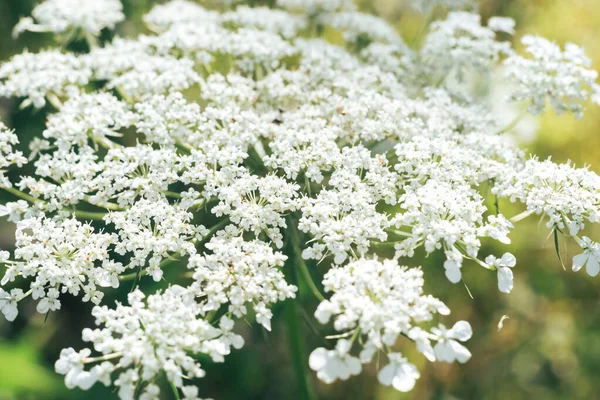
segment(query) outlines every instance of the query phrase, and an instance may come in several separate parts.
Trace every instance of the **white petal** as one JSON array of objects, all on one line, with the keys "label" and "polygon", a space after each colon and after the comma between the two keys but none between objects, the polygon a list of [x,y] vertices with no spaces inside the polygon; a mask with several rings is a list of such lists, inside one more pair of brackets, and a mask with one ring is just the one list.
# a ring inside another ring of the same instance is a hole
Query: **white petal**
[{"label": "white petal", "polygon": [[415,385],[416,379],[420,376],[415,366],[409,363],[404,363],[398,370],[394,378],[392,383],[394,388],[399,391],[403,392],[407,392],[413,389]]},{"label": "white petal", "polygon": [[448,333],[448,336],[461,341],[465,341],[470,339],[472,335],[472,329],[470,325],[467,321],[457,321]]},{"label": "white petal", "polygon": [[324,325],[328,323],[331,317],[331,313],[329,309],[330,303],[329,301],[325,300],[317,307],[317,309],[314,314],[316,318],[319,322],[320,323]]},{"label": "white petal", "polygon": [[359,357],[362,363],[369,363],[373,358],[377,349],[375,346],[365,346],[361,352],[360,353]]},{"label": "white petal", "polygon": [[357,375],[361,373],[362,367],[361,363],[359,359],[355,357],[347,357],[346,359],[346,363],[348,367],[349,371],[351,375]]},{"label": "white petal", "polygon": [[461,363],[465,363],[471,358],[471,354],[469,350],[464,346],[458,342],[450,339],[449,343],[455,358]]},{"label": "white petal", "polygon": [[451,348],[447,342],[439,342],[435,345],[434,350],[435,356],[438,361],[451,363],[450,362],[454,361],[454,356],[453,352]]},{"label": "white petal", "polygon": [[589,256],[590,255],[586,252],[580,254],[573,257],[573,261],[572,270],[576,272],[580,270],[587,261]]},{"label": "white petal", "polygon": [[332,358],[328,364],[325,369],[334,379],[339,378],[342,380],[346,380],[350,377],[351,373],[350,368],[346,361],[339,358]]},{"label": "white petal", "polygon": [[378,375],[378,379],[381,384],[386,386],[390,386],[392,384],[394,377],[396,373],[396,367],[395,363],[390,363],[382,368],[379,372]]},{"label": "white petal", "polygon": [[511,269],[507,267],[499,267],[498,270],[498,287],[501,292],[506,293],[510,293],[514,286],[513,281],[513,273]]},{"label": "white petal", "polygon": [[433,348],[430,342],[421,340],[416,342],[417,346],[417,350],[423,354],[428,360],[432,362],[436,361],[436,360]]},{"label": "white petal", "polygon": [[461,281],[462,276],[461,275],[461,269],[456,264],[452,263],[452,265],[445,266],[445,273],[448,280],[453,283],[457,283]]},{"label": "white petal", "polygon": [[15,303],[9,303],[5,305],[4,305],[1,310],[5,317],[7,321],[11,322],[15,320],[18,314],[18,309]]},{"label": "white petal", "polygon": [[317,371],[322,369],[326,365],[328,357],[328,351],[324,348],[317,348],[310,354],[309,359],[309,365],[311,369]]},{"label": "white petal", "polygon": [[352,342],[346,339],[339,339],[336,345],[336,349],[339,353],[344,354],[348,353],[350,350],[352,346]]},{"label": "white petal", "polygon": [[586,271],[589,275],[593,277],[597,276],[600,271],[600,264],[598,263],[598,259],[592,255],[590,255],[586,267]]},{"label": "white petal", "polygon": [[77,375],[76,381],[76,385],[83,390],[87,390],[91,388],[96,382],[96,378],[95,375],[87,371],[83,371]]},{"label": "white petal", "polygon": [[500,265],[504,267],[514,267],[516,264],[516,258],[513,254],[509,253],[505,253],[501,258],[500,261]]}]

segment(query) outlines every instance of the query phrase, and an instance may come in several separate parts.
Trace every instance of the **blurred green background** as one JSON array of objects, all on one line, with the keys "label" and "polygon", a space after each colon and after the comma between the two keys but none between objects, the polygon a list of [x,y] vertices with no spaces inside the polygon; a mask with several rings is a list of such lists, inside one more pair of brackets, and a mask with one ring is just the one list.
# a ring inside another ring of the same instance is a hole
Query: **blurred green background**
[{"label": "blurred green background", "polygon": [[[495,275],[471,265],[465,266],[464,277],[475,299],[470,298],[463,286],[449,284],[440,269],[442,258],[433,256],[424,263],[428,291],[446,302],[453,311],[451,320],[465,319],[471,322],[475,336],[467,343],[474,357],[465,365],[431,364],[406,345],[406,354],[420,369],[422,376],[412,393],[404,394],[377,384],[375,368],[366,369],[359,377],[329,385],[312,381],[320,399],[512,399],[600,399],[600,279],[563,269],[555,254],[553,240],[547,240],[548,230],[534,219],[521,222],[513,234],[510,249],[517,257],[515,290],[509,296],[497,292]],[[18,320],[11,324],[0,318],[0,399],[111,399],[117,396],[99,384],[88,392],[65,390],[61,377],[53,373],[53,365],[62,347],[81,348],[81,328],[94,325],[89,315],[91,305],[67,298],[60,312],[52,314],[46,322],[31,303],[22,303]],[[268,336],[259,328],[239,325],[248,345],[227,358],[225,364],[215,365],[205,361],[208,376],[199,383],[201,395],[219,400],[242,399],[296,399],[297,387],[287,345],[287,334],[280,307],[275,309],[274,330]],[[561,44],[571,41],[584,46],[596,68],[600,68],[600,5],[599,0],[486,0],[479,3],[483,16],[506,15],[517,19],[518,37],[524,33],[540,34]],[[532,153],[561,162],[571,159],[579,166],[590,163],[593,170],[600,172],[600,108],[590,108],[581,122],[569,116],[556,117],[550,112],[538,120],[539,130],[535,137],[523,138],[524,146]],[[29,15],[35,0],[0,0],[0,61],[27,49],[35,51],[52,45],[52,36],[42,34],[25,34],[17,40],[11,40],[11,29],[21,16]],[[409,11],[402,0],[362,1],[361,7],[384,17],[398,28],[410,43],[422,25],[421,17]],[[20,111],[15,102],[0,98],[0,119],[16,129],[23,142],[41,130],[46,114],[28,109]],[[151,0],[124,0],[129,22],[119,25],[118,34],[131,35],[141,30],[141,15],[157,2]],[[12,251],[14,227],[1,221],[0,226],[0,248]],[[321,345],[320,339],[300,320],[307,350]],[[561,244],[567,268],[578,249]],[[481,252],[500,254],[510,248],[489,243]],[[307,314],[313,313],[317,303],[308,300],[302,305]],[[121,292],[105,299],[109,302],[124,298]],[[508,316],[500,330],[497,325],[503,315]],[[10,197],[0,192],[0,204]],[[599,230],[589,233],[599,238]]]}]

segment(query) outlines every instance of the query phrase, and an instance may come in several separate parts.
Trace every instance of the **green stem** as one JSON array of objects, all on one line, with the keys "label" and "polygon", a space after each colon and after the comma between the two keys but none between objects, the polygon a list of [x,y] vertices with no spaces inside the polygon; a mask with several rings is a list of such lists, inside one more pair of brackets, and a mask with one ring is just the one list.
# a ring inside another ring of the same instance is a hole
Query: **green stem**
[{"label": "green stem", "polygon": [[169,384],[173,392],[175,400],[179,400],[180,398],[179,392],[177,388],[173,382],[169,381]]},{"label": "green stem", "polygon": [[135,272],[124,275],[120,275],[118,278],[118,280],[122,282],[124,281],[128,281],[136,279],[139,276],[143,276],[146,274],[145,270],[143,270],[139,272]]},{"label": "green stem", "polygon": [[517,215],[510,218],[510,222],[515,223],[520,221],[534,214],[536,212],[532,210],[527,210]]},{"label": "green stem", "polygon": [[299,314],[297,301],[294,299],[288,299],[285,303],[285,314],[288,331],[288,336],[290,348],[290,356],[292,360],[297,377],[299,394],[298,399],[313,400],[315,397],[310,385],[307,367],[308,362],[307,360],[299,322],[301,318]]},{"label": "green stem", "polygon": [[36,203],[43,203],[43,200],[39,199],[38,199],[23,192],[17,189],[10,187],[3,187],[3,189],[16,196],[27,201],[35,204]]},{"label": "green stem", "polygon": [[121,144],[114,142],[107,138],[102,138],[92,137],[93,142],[108,150],[115,148],[117,148],[124,147]]},{"label": "green stem", "polygon": [[203,237],[201,243],[205,242],[209,239],[218,231],[224,227],[230,222],[228,218],[224,218],[224,219],[216,224],[209,230],[208,234]]},{"label": "green stem", "polygon": [[181,197],[182,196],[178,193],[173,192],[169,191],[167,191],[163,192],[164,195],[170,197],[180,199]]},{"label": "green stem", "polygon": [[306,283],[312,292],[315,297],[320,301],[324,301],[325,298],[316,285],[313,279],[301,254],[302,252],[299,246],[300,241],[298,233],[294,223],[290,218],[289,222],[291,233],[291,242],[292,248],[294,255],[295,267],[298,267]]},{"label": "green stem", "polygon": [[109,210],[118,211],[123,209],[118,205],[119,204],[108,202],[98,202],[100,203],[91,202],[90,199],[91,197],[88,195],[84,195],[83,199],[90,204],[91,204],[97,207],[103,208]]},{"label": "green stem", "polygon": [[77,218],[87,220],[95,220],[102,221],[103,219],[107,214],[108,213],[96,212],[90,212],[77,210],[73,212],[75,213],[74,214]]},{"label": "green stem", "polygon": [[509,131],[516,127],[520,122],[528,113],[526,109],[520,111],[518,115],[505,127],[496,133],[497,134],[501,134]]},{"label": "green stem", "polygon": [[113,353],[102,356],[90,358],[83,359],[83,363],[86,364],[103,361],[109,361],[118,358],[122,357],[122,353],[118,352]]}]

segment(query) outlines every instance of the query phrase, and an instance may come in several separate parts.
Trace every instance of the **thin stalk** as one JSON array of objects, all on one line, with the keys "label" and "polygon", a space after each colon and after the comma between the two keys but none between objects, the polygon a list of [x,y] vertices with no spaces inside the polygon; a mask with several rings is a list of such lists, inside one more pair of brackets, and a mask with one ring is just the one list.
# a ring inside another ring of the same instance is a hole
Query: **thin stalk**
[{"label": "thin stalk", "polygon": [[118,358],[122,357],[122,353],[118,352],[113,353],[102,356],[90,358],[83,359],[83,363],[86,364],[103,361],[109,361]]},{"label": "thin stalk", "polygon": [[289,222],[291,234],[291,243],[294,255],[295,267],[299,268],[302,275],[309,288],[315,297],[320,301],[324,301],[325,298],[316,285],[313,279],[301,254],[301,250],[299,246],[299,236],[294,222],[290,220]]},{"label": "thin stalk", "polygon": [[[119,281],[127,281],[134,280],[139,277],[145,276],[147,274],[147,270],[143,269],[145,270],[137,271],[124,275],[120,275],[118,278]],[[159,265],[160,270],[161,269],[177,261],[181,260],[181,256],[178,254],[169,256],[168,258],[163,259]]]},{"label": "thin stalk", "polygon": [[519,113],[509,124],[496,133],[497,134],[501,134],[509,131],[516,127],[520,122],[527,114],[527,111],[528,110],[524,109],[519,112]]},{"label": "thin stalk", "polygon": [[108,150],[115,148],[118,148],[123,147],[121,144],[114,142],[107,138],[101,138],[93,137],[92,139],[94,143],[98,144],[102,147]]},{"label": "thin stalk", "polygon": [[209,239],[218,231],[224,227],[230,222],[228,218],[225,218],[210,228],[208,234],[203,237],[201,243],[205,242]]},{"label": "thin stalk", "polygon": [[133,280],[137,278],[139,276],[144,276],[146,273],[144,269],[143,271],[130,273],[125,275],[120,275],[118,278],[118,280],[122,282],[127,281]]},{"label": "thin stalk", "polygon": [[169,191],[164,191],[163,194],[169,197],[180,199],[181,197],[182,196],[178,193],[173,192]]},{"label": "thin stalk", "polygon": [[98,202],[100,203],[91,202],[90,199],[91,197],[88,195],[84,195],[83,200],[97,207],[103,208],[109,210],[118,211],[123,209],[118,205],[119,204],[108,202]]},{"label": "thin stalk", "polygon": [[315,396],[310,385],[307,367],[308,363],[301,334],[299,321],[301,320],[298,309],[298,305],[295,299],[288,299],[285,303],[285,314],[288,331],[288,335],[291,357],[297,377],[299,394],[298,399],[313,400]]},{"label": "thin stalk", "polygon": [[27,201],[35,204],[36,203],[42,202],[43,204],[43,200],[39,199],[38,199],[23,192],[17,189],[10,187],[3,187],[3,189],[16,196]]},{"label": "thin stalk", "polygon": [[532,210],[527,210],[511,218],[510,219],[511,222],[514,223],[518,222],[534,214],[536,212]]},{"label": "thin stalk", "polygon": [[173,382],[169,381],[169,384],[173,392],[174,396],[174,397],[176,400],[180,400],[180,397],[179,392],[177,388]]},{"label": "thin stalk", "polygon": [[404,237],[411,237],[413,236],[412,233],[408,232],[401,231],[396,229],[387,229],[387,231],[396,235]]},{"label": "thin stalk", "polygon": [[74,214],[77,218],[87,220],[95,220],[102,221],[105,216],[109,214],[101,212],[90,212],[77,210],[73,212],[75,213]]}]

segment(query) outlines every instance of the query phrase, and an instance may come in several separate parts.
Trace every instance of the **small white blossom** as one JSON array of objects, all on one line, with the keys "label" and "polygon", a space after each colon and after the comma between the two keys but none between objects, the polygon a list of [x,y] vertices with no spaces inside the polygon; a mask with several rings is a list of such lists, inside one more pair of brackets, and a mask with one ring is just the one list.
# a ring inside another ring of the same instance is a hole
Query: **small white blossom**
[{"label": "small white blossom", "polygon": [[501,258],[497,258],[492,255],[486,257],[485,262],[491,267],[497,269],[498,273],[498,287],[500,291],[506,293],[510,293],[514,286],[513,281],[513,273],[511,269],[516,265],[516,260],[515,256],[509,253],[505,253]]},{"label": "small white blossom", "polygon": [[165,29],[173,25],[184,23],[197,23],[216,22],[220,17],[218,12],[207,10],[195,2],[184,0],[172,0],[166,3],[154,6],[150,12],[144,16],[144,21],[150,26],[157,29]]},{"label": "small white blossom", "polygon": [[420,376],[420,375],[415,366],[409,362],[398,353],[390,353],[388,356],[390,363],[383,367],[378,374],[378,379],[380,383],[386,386],[392,385],[396,390],[403,392],[407,392],[413,389],[416,381]]},{"label": "small white blossom", "polygon": [[81,58],[71,54],[65,54],[56,50],[49,50],[37,54],[25,52],[14,57],[9,61],[0,65],[0,97],[15,97],[26,98],[21,107],[32,105],[37,108],[44,107],[49,96],[62,96],[66,94],[70,86],[87,84],[91,76],[91,70],[86,68]]},{"label": "small white blossom", "polygon": [[577,242],[583,248],[583,253],[577,255],[573,257],[573,263],[572,267],[573,271],[579,271],[585,264],[586,268],[586,272],[592,277],[597,276],[600,271],[600,245],[589,238],[585,236]]},{"label": "small white blossom", "polygon": [[431,31],[427,36],[425,43],[421,51],[421,56],[426,66],[434,73],[436,72],[443,77],[452,71],[456,73],[458,78],[462,79],[465,69],[470,67],[486,74],[499,59],[501,55],[510,53],[510,43],[496,41],[494,32],[491,28],[482,26],[479,14],[464,12],[451,12],[445,21],[433,22]]},{"label": "small white blossom", "polygon": [[471,338],[472,334],[472,330],[470,324],[465,321],[458,321],[451,329],[447,329],[441,324],[436,328],[432,328],[432,333],[439,337],[438,342],[434,347],[435,356],[438,361],[449,362],[454,362],[455,360],[461,363],[465,363],[471,358],[471,354],[467,348],[458,342],[463,342]]},{"label": "small white blossom", "polygon": [[507,33],[511,35],[515,33],[515,27],[516,23],[514,19],[507,17],[500,17],[496,16],[489,19],[487,25],[490,29],[496,32],[502,32]]},{"label": "small white blossom", "polygon": [[191,287],[198,297],[204,297],[206,301],[202,307],[204,311],[218,310],[222,304],[229,304],[228,310],[238,318],[247,314],[246,304],[250,303],[257,314],[257,321],[267,329],[271,330],[270,322],[272,314],[268,307],[272,304],[286,299],[295,297],[296,287],[287,283],[280,269],[287,257],[278,252],[274,252],[272,248],[260,241],[247,242],[240,237],[224,237],[214,237],[206,246],[213,254],[196,255],[191,257],[187,266],[194,271],[193,275],[194,281]]},{"label": "small white blossom", "polygon": [[352,0],[277,0],[276,2],[277,6],[286,10],[291,11],[303,12],[312,15],[324,12],[352,11],[356,8]]},{"label": "small white blossom", "polygon": [[457,10],[475,8],[475,3],[471,0],[411,0],[410,2],[414,8],[424,14],[427,14],[431,12],[437,7],[443,7],[451,11]]},{"label": "small white blossom", "polygon": [[311,354],[309,360],[309,367],[317,372],[317,377],[324,382],[330,384],[337,380],[347,380],[350,376],[359,374],[362,370],[361,363],[359,359],[348,354],[352,345],[350,341],[342,339],[338,341],[334,350],[327,350],[324,348],[317,348]]},{"label": "small white blossom", "polygon": [[28,30],[36,32],[45,31],[56,33],[63,33],[70,29],[78,29],[97,37],[104,28],[114,29],[115,25],[126,18],[122,11],[122,5],[120,0],[47,0],[35,6],[32,12],[35,22],[29,18],[22,19],[14,30],[14,36],[25,30]]},{"label": "small white blossom", "polygon": [[525,57],[514,54],[505,61],[507,79],[516,84],[515,92],[510,95],[510,101],[527,101],[529,104],[528,111],[534,115],[543,113],[548,101],[557,114],[571,112],[580,119],[583,114],[583,103],[592,98],[596,103],[600,91],[596,81],[598,74],[595,70],[590,69],[591,61],[585,54],[583,49],[572,43],[567,43],[563,52],[557,44],[553,43],[542,37],[526,35],[521,40],[530,56]]}]

